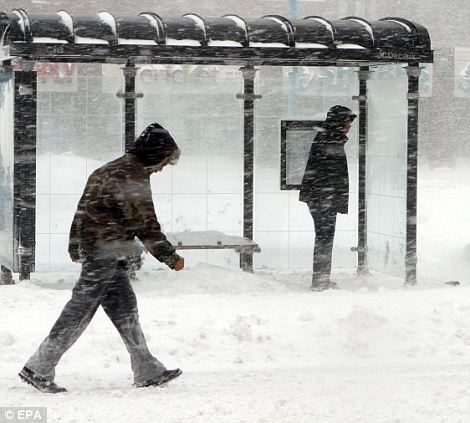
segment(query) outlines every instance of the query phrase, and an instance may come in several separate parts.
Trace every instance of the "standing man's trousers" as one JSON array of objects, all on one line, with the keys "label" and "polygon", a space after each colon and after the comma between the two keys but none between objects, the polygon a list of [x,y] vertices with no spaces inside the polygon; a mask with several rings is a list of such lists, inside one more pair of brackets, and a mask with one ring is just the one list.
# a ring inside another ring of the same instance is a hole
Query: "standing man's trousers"
[{"label": "standing man's trousers", "polygon": [[148,349],[144,335],[140,326],[135,293],[130,285],[124,262],[111,255],[94,256],[88,255],[83,264],[80,278],[73,289],[72,297],[65,306],[61,314],[47,337],[28,361],[25,366],[43,377],[52,381],[55,375],[55,368],[62,356],[77,340],[86,328],[100,305],[104,310],[118,331],[130,355],[132,369],[134,373],[134,382],[138,383],[157,378],[166,370],[164,365],[153,356]]},{"label": "standing man's trousers", "polygon": [[333,247],[336,223],[337,213],[335,207],[320,207],[308,204],[314,222],[315,234],[315,238],[313,260],[313,267],[312,286],[321,287],[328,285],[330,282],[330,278]]}]

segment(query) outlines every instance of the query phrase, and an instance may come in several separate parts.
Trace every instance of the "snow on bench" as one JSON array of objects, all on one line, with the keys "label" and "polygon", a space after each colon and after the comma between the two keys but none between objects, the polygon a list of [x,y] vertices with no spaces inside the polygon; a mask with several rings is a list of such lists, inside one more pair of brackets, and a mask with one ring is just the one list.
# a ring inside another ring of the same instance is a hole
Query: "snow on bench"
[{"label": "snow on bench", "polygon": [[244,237],[227,235],[218,231],[184,231],[186,232],[172,233],[168,233],[167,238],[177,250],[180,249],[232,249],[239,253],[253,253],[261,251],[257,243]]}]

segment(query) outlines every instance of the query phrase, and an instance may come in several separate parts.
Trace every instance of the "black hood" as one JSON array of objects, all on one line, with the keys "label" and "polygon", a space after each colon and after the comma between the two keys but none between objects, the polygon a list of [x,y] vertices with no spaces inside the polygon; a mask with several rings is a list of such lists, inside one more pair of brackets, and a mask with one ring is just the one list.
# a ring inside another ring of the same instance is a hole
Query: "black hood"
[{"label": "black hood", "polygon": [[325,123],[325,127],[329,129],[341,131],[345,124],[345,123],[354,121],[356,115],[348,107],[337,105],[330,108],[327,114],[327,117]]},{"label": "black hood", "polygon": [[132,147],[127,152],[138,157],[145,166],[153,166],[163,162],[175,152],[178,148],[177,144],[167,130],[157,123],[153,123],[147,127],[135,141]]}]

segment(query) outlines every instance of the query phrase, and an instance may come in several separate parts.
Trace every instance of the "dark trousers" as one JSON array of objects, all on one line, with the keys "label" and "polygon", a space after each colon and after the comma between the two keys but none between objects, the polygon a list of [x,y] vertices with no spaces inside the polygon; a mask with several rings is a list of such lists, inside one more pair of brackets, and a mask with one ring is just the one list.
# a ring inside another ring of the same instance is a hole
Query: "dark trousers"
[{"label": "dark trousers", "polygon": [[317,286],[327,285],[330,281],[333,245],[335,232],[337,213],[335,207],[327,206],[320,207],[317,205],[308,205],[314,222],[315,234],[315,238],[313,260],[313,268],[312,285]]},{"label": "dark trousers", "polygon": [[55,368],[63,354],[75,343],[86,328],[100,305],[118,331],[130,355],[132,369],[134,373],[134,382],[138,383],[159,377],[165,370],[165,366],[153,356],[148,349],[139,321],[136,297],[128,278],[125,263],[110,255],[88,256],[82,266],[81,275],[72,292],[72,298],[68,301],[59,317],[47,337],[28,361],[25,366],[42,376],[52,381],[55,375]]}]

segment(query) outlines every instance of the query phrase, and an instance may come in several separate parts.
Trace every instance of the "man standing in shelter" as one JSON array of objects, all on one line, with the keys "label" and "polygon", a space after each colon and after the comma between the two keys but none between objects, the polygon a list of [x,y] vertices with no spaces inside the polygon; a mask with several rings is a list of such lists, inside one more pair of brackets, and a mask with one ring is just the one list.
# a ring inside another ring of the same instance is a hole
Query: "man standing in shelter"
[{"label": "man standing in shelter", "polygon": [[150,174],[159,172],[166,166],[176,164],[181,153],[168,131],[157,123],[148,126],[136,140],[129,152],[97,169],[89,178],[77,208],[70,231],[69,252],[72,261],[82,263],[81,275],[73,290],[72,295],[49,334],[26,364],[19,374],[21,379],[43,392],[54,393],[66,391],[54,382],[55,368],[63,354],[74,344],[86,328],[100,305],[104,310],[118,331],[130,355],[132,369],[134,373],[134,383],[137,387],[158,386],[180,375],[181,369],[169,370],[149,352],[139,321],[136,297],[127,276],[128,259],[132,254],[133,241],[137,236],[153,256],[177,272],[184,268],[184,259],[175,253],[175,249],[162,232],[155,214],[150,185]]},{"label": "man standing in shelter", "polygon": [[351,110],[344,106],[338,105],[333,107],[328,111],[326,120],[322,125],[312,144],[301,186],[299,197],[299,201],[307,203],[314,222],[315,234],[315,239],[313,263],[312,291],[321,291],[338,287],[336,283],[330,280],[332,254],[336,223],[337,213],[348,214],[349,186],[349,180],[347,159],[344,147],[348,140],[347,135],[356,116]]}]

